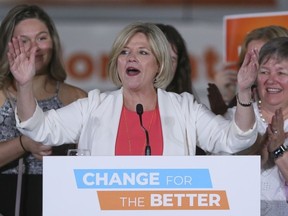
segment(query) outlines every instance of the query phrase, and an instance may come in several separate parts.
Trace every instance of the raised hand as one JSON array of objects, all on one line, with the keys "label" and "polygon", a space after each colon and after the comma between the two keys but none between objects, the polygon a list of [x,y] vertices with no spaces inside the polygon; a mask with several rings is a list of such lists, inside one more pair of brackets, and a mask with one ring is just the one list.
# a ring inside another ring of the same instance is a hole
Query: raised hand
[{"label": "raised hand", "polygon": [[217,86],[225,102],[225,103],[229,103],[232,100],[236,93],[237,87],[237,76],[236,63],[232,62],[234,63],[227,63],[219,70],[215,73],[215,78],[214,78],[216,86]]},{"label": "raised hand", "polygon": [[9,42],[8,47],[8,51],[7,55],[9,64],[10,66],[10,70],[16,80],[20,86],[24,85],[33,79],[34,76],[36,71],[35,68],[35,55],[37,48],[33,47],[30,49],[25,48],[24,44],[20,38],[17,38],[13,37],[11,42]]},{"label": "raised hand", "polygon": [[258,61],[258,51],[254,49],[246,53],[243,64],[242,65],[238,72],[237,81],[238,81],[237,86],[238,84],[238,90],[240,91],[245,90],[249,90],[250,93],[251,89],[251,88],[253,84],[254,84],[257,77],[258,70],[259,66]]}]

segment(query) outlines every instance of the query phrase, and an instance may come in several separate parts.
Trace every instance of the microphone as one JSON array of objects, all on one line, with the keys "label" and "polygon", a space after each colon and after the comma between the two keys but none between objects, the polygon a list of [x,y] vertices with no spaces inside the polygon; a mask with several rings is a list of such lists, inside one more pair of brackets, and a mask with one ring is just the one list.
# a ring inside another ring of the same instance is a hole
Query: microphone
[{"label": "microphone", "polygon": [[144,131],[145,131],[146,139],[145,155],[151,155],[151,149],[149,139],[149,135],[147,129],[143,126],[142,119],[143,109],[143,105],[141,104],[137,104],[136,107],[136,111],[139,116],[140,122],[140,124]]}]

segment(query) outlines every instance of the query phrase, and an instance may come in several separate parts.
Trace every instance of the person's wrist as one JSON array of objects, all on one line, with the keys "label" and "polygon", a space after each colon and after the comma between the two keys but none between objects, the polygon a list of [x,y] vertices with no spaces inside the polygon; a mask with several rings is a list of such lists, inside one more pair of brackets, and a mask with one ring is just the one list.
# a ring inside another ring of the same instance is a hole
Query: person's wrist
[{"label": "person's wrist", "polygon": [[25,153],[27,153],[28,152],[26,148],[25,148],[23,143],[22,140],[22,135],[19,136],[19,141],[21,146]]},{"label": "person's wrist", "polygon": [[279,158],[288,150],[286,146],[284,145],[286,144],[283,144],[281,145],[277,148],[271,152],[270,153],[271,157],[275,160]]},{"label": "person's wrist", "polygon": [[237,101],[240,105],[244,107],[248,107],[252,105],[253,102],[251,96],[251,92],[250,95],[241,95],[240,97],[238,92],[236,95],[236,97]]}]

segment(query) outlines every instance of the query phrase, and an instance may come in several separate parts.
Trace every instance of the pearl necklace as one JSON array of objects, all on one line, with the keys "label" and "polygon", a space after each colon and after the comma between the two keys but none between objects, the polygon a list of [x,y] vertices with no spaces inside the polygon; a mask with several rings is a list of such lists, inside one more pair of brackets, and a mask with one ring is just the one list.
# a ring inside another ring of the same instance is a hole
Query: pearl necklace
[{"label": "pearl necklace", "polygon": [[263,122],[267,124],[267,123],[264,117],[263,116],[261,109],[261,100],[259,100],[257,104],[258,104],[258,109],[260,118]]}]

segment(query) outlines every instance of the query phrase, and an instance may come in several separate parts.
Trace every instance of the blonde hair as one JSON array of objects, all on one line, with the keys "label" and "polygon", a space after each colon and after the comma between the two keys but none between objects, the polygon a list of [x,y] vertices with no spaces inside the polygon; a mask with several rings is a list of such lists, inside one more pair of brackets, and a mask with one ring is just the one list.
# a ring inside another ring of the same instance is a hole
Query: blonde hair
[{"label": "blonde hair", "polygon": [[156,75],[154,83],[155,88],[160,88],[165,89],[171,81],[173,77],[172,61],[171,59],[169,43],[163,33],[155,24],[149,23],[136,22],[129,25],[124,28],[118,35],[113,44],[108,65],[108,74],[111,79],[116,86],[121,87],[122,83],[119,77],[117,69],[117,60],[121,52],[131,38],[137,33],[141,33],[145,34],[150,44],[153,53],[155,57],[159,67],[159,73]]}]

